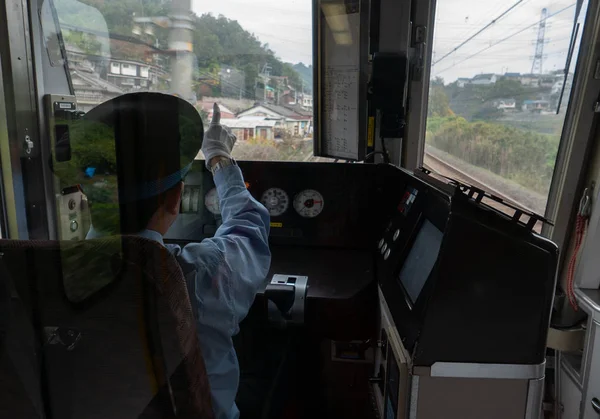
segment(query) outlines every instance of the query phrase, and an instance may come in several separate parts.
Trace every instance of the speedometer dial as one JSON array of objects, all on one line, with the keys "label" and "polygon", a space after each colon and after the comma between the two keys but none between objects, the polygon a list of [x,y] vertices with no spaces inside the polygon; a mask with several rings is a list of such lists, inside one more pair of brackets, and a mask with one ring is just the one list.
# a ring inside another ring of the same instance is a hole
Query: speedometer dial
[{"label": "speedometer dial", "polygon": [[220,215],[220,206],[217,192],[216,188],[212,188],[206,195],[205,198],[205,205],[208,211],[216,215]]},{"label": "speedometer dial", "polygon": [[303,191],[296,195],[294,199],[294,208],[302,217],[311,218],[318,216],[322,212],[324,205],[324,200],[322,196],[317,190],[308,189]]},{"label": "speedometer dial", "polygon": [[269,212],[271,216],[276,217],[281,215],[288,209],[289,203],[289,198],[286,192],[279,188],[269,188],[262,196],[261,201],[266,208]]}]

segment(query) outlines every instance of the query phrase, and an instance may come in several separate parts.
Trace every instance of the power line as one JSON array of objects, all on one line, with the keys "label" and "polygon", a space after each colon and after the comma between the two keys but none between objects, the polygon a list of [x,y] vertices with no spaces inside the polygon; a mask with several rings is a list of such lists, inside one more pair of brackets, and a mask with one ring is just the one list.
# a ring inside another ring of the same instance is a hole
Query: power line
[{"label": "power line", "polygon": [[[539,24],[539,21],[536,22],[508,36],[475,53],[460,61],[436,73],[438,75],[478,55],[490,49],[499,44],[504,42],[513,37],[520,34],[533,27]],[[546,19],[553,17],[563,12],[576,5],[576,3],[572,3],[572,4],[554,13],[547,16]]]},{"label": "power line", "polygon": [[[489,16],[495,15],[501,11],[504,7],[504,1],[501,0],[499,3],[494,4],[483,13],[481,17],[471,24],[467,23],[469,17],[467,16],[464,23],[457,27],[467,30],[462,31],[459,36],[460,39],[457,39],[457,41],[462,41],[471,33],[473,28],[477,29],[481,27],[481,26]],[[441,22],[440,21],[436,21],[436,25]]]},{"label": "power line", "polygon": [[470,41],[486,30],[511,11],[525,0],[519,0],[513,5],[474,34],[461,43],[449,52],[439,59],[431,65],[435,65],[449,56],[455,52]]}]

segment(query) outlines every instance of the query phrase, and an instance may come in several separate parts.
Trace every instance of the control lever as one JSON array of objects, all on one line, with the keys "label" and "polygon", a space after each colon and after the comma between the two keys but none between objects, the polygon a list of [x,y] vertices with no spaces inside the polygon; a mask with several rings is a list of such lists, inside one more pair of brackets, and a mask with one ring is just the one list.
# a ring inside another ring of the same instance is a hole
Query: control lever
[{"label": "control lever", "polygon": [[281,323],[282,317],[286,324],[304,324],[304,314],[306,298],[308,287],[308,277],[276,274],[267,286],[265,291],[265,295],[271,305],[276,305],[279,315],[270,314],[269,318],[277,323]]}]

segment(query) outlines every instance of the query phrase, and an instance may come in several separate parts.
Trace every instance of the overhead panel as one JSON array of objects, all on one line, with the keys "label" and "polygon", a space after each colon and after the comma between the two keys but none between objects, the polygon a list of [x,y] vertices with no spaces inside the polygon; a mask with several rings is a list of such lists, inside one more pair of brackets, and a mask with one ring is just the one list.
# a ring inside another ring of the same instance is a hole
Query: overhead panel
[{"label": "overhead panel", "polygon": [[315,91],[317,95],[315,117],[315,155],[336,158],[354,160],[362,160],[366,153],[366,98],[368,50],[368,7],[364,1],[345,1],[317,0],[314,7],[315,31]]}]

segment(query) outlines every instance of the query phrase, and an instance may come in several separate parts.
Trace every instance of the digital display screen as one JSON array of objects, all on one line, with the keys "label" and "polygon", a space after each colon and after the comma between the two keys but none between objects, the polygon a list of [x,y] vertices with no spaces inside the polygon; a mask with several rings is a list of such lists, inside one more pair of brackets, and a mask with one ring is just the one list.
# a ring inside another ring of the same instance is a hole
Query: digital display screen
[{"label": "digital display screen", "polygon": [[413,304],[419,296],[436,262],[443,238],[443,233],[429,221],[425,220],[403,265],[399,275],[399,279],[410,299]]}]

